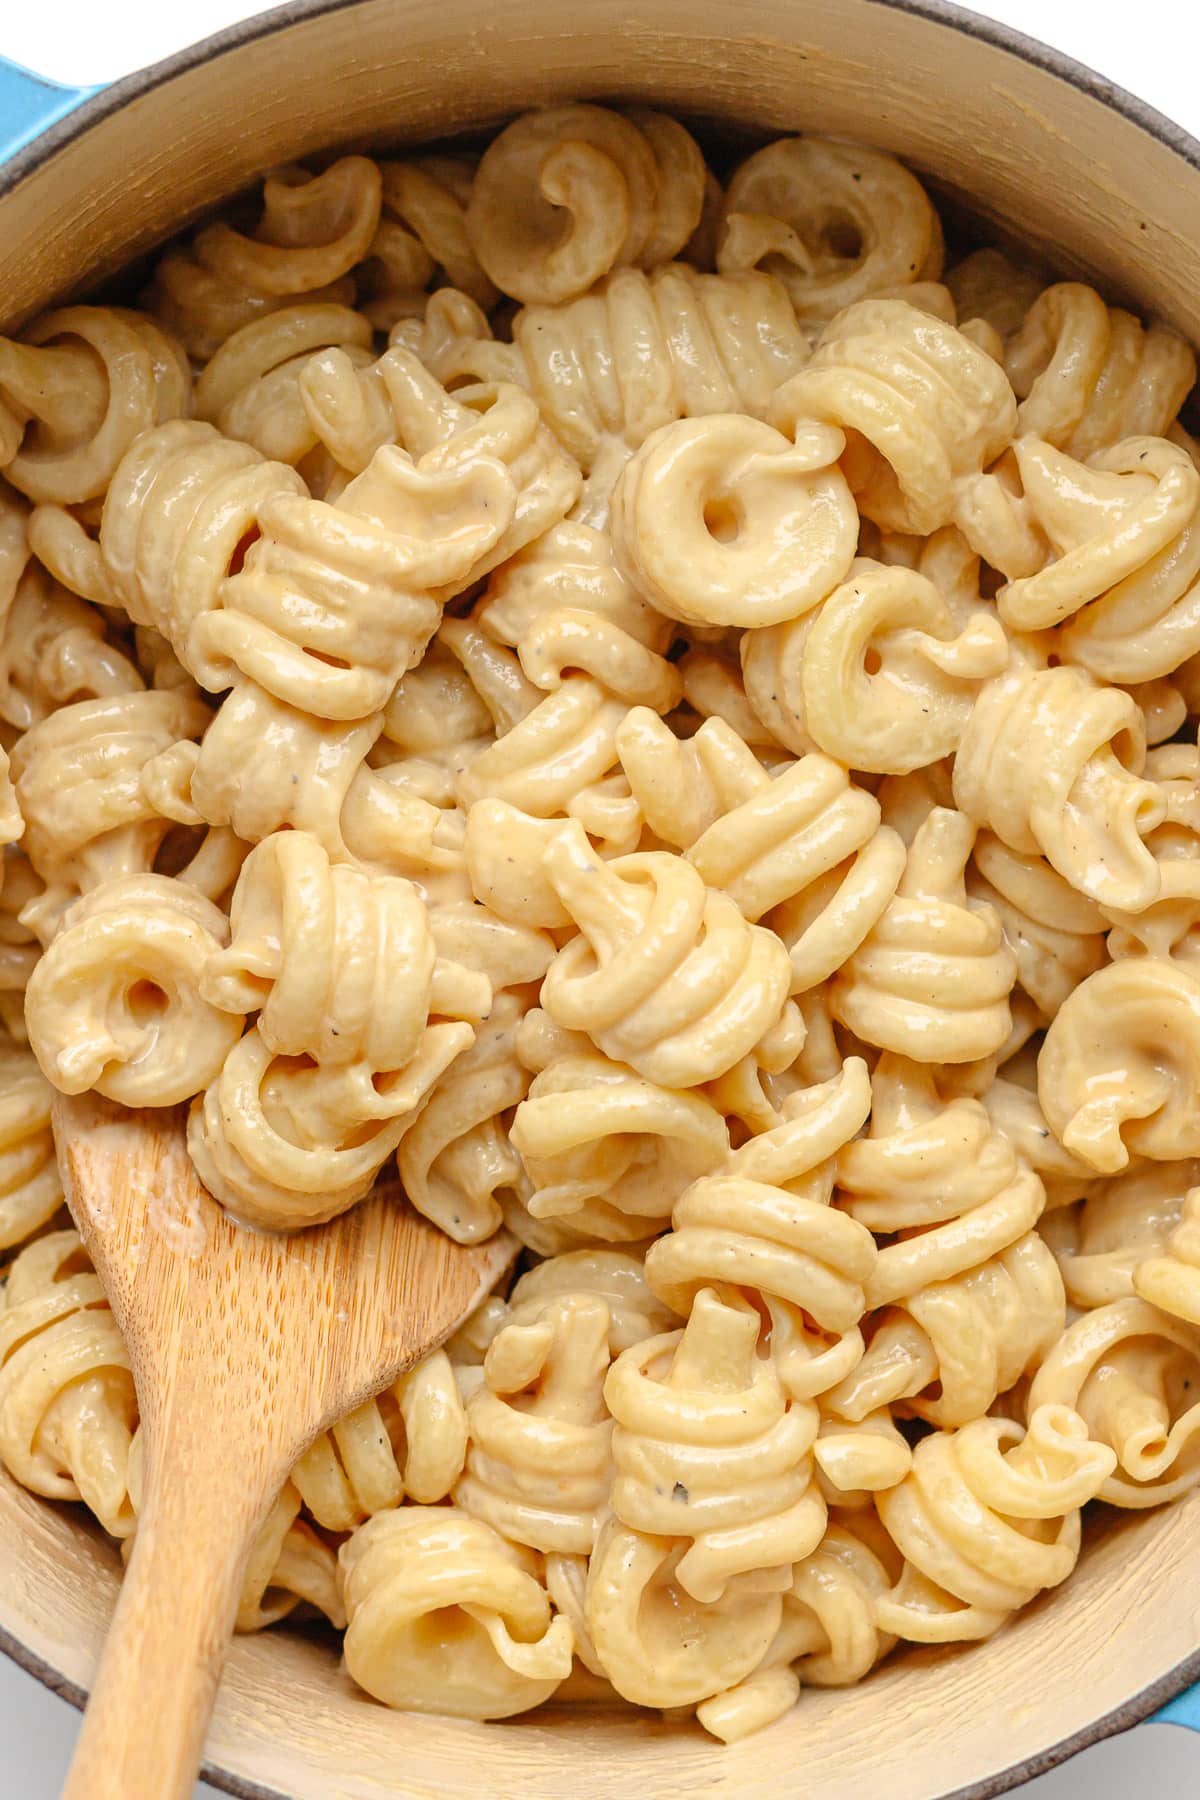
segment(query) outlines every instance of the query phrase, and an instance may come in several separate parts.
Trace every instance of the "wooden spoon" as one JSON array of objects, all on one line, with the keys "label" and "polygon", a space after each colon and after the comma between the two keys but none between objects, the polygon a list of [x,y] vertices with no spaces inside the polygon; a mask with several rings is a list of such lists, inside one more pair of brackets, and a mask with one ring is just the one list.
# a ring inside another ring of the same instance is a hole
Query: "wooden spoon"
[{"label": "wooden spoon", "polygon": [[298,1456],[323,1428],[386,1385],[447,1336],[513,1262],[519,1246],[504,1233],[477,1247],[461,1248],[413,1212],[393,1185],[328,1225],[284,1237],[234,1225],[201,1186],[185,1149],[182,1109],[137,1112],[88,1096],[54,1101],[54,1130],[68,1202],[129,1349],[140,1409],[144,1465],[143,1495],[134,1548],[85,1717],[63,1800],[176,1800],[191,1795],[253,1540]]}]

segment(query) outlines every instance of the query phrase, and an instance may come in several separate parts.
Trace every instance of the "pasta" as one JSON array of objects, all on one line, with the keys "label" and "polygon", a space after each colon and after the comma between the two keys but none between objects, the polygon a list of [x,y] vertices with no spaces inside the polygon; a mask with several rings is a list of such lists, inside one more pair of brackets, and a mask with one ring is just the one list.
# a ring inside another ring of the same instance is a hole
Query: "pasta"
[{"label": "pasta", "polygon": [[942,270],[943,242],[940,221],[919,183],[891,157],[862,147],[814,137],[781,138],[748,158],[735,172],[726,191],[717,266],[725,272],[761,266],[780,276],[803,324],[822,324],[862,297],[917,282],[936,281]]},{"label": "pasta", "polygon": [[850,1687],[903,1645],[978,1641],[1073,1572],[1092,1503],[1137,1510],[1178,1500],[1200,1480],[1200,450],[1180,421],[1197,360],[1174,331],[982,242],[951,241],[919,179],[885,151],[799,134],[756,148],[719,184],[692,132],[660,111],[567,101],[521,116],[479,146],[288,166],[156,256],[141,304],[60,305],[0,347],[0,1460],[33,1493],[83,1504],[126,1550],[141,1507],[142,1441],[131,1362],[81,1241],[65,1222],[51,1096],[94,1090],[130,1107],[187,1105],[189,1154],[216,1201],[259,1230],[319,1226],[395,1173],[402,1200],[462,1245],[511,1231],[520,1268],[416,1366],[326,1430],[298,1459],[252,1550],[237,1617],[243,1631],[315,1614],[342,1637],[347,1676],[385,1705],[491,1721],[554,1702],[654,1709],[734,1746],[820,1687]]},{"label": "pasta", "polygon": [[651,269],[679,254],[698,226],[704,198],[705,168],[699,150],[687,132],[671,118],[644,110],[626,116],[601,107],[575,104],[525,115],[498,135],[483,156],[472,186],[466,221],[472,248],[497,288],[524,302],[557,303],[574,299],[615,268],[632,264]]}]

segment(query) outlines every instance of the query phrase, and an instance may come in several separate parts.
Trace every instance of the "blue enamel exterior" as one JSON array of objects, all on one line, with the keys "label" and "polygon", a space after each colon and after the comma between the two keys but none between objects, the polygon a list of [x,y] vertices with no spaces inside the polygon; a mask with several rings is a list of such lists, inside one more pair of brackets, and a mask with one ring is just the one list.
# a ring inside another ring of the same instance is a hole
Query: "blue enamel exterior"
[{"label": "blue enamel exterior", "polygon": [[15,154],[34,138],[99,90],[95,87],[76,88],[66,87],[41,77],[0,56],[0,164]]}]

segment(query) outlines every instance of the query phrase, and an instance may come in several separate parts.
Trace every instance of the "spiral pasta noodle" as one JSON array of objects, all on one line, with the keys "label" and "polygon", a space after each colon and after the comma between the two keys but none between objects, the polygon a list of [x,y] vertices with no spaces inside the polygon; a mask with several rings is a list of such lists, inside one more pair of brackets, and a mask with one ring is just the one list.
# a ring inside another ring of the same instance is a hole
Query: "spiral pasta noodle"
[{"label": "spiral pasta noodle", "polygon": [[471,157],[430,155],[380,163],[382,194],[381,218],[364,265],[356,273],[363,313],[377,330],[390,330],[399,320],[424,310],[426,290],[442,276],[451,287],[465,292],[482,307],[489,308],[499,296],[481,268],[469,243],[466,216],[476,166]]},{"label": "spiral pasta noodle", "polygon": [[[1033,1593],[1060,1583],[1072,1571],[1080,1549],[1080,1506],[1095,1496],[1117,1463],[1113,1450],[1090,1439],[1085,1421],[1066,1405],[1046,1404],[1034,1411],[1027,1430],[1004,1419],[977,1419],[953,1432],[934,1433],[917,1446],[912,1473],[877,1502],[883,1523],[907,1562],[901,1580],[879,1603],[877,1616],[884,1629],[921,1642],[945,1642],[991,1635],[1013,1609],[1026,1603]],[[1039,1521],[1051,1522],[1053,1535],[1038,1533]]]},{"label": "spiral pasta noodle", "polygon": [[439,378],[514,379],[526,383],[550,426],[587,475],[603,463],[610,477],[650,432],[677,419],[734,411],[764,418],[777,386],[806,362],[809,348],[782,285],[763,273],[728,276],[702,273],[679,261],[647,273],[620,268],[591,292],[562,306],[528,305],[516,316],[511,347],[493,344],[485,318],[463,312],[454,328],[418,338],[419,352]]},{"label": "spiral pasta noodle", "polygon": [[850,491],[836,462],[844,447],[844,435],[831,427],[799,428],[791,441],[765,423],[732,413],[681,421],[652,432],[622,471],[612,499],[612,531],[617,560],[661,614],[692,625],[765,627],[798,617],[825,599],[849,569],[857,541],[858,519]]},{"label": "spiral pasta noodle", "polygon": [[440,1348],[429,1353],[378,1396],[368,1400],[319,1436],[294,1467],[290,1479],[304,1507],[321,1528],[336,1532],[352,1531],[367,1518],[398,1505],[405,1498],[426,1505],[446,1498],[461,1472],[468,1446],[468,1423],[448,1355]]},{"label": "spiral pasta noodle", "polygon": [[704,159],[686,130],[667,116],[639,108],[625,114],[593,105],[575,104],[525,114],[499,134],[483,155],[473,183],[465,221],[472,248],[496,288],[525,303],[558,303],[576,298],[615,268],[632,265],[650,269],[669,261],[682,250],[699,224],[705,189]]},{"label": "spiral pasta noodle", "polygon": [[1161,792],[1140,774],[1146,752],[1143,715],[1132,697],[1068,666],[1037,669],[1024,665],[983,685],[966,724],[954,765],[955,803],[979,825],[988,827],[1009,848],[1026,855],[1043,854],[1073,888],[1101,904],[1140,910],[1157,896],[1159,871],[1142,839],[1166,817]]},{"label": "spiral pasta noodle", "polygon": [[835,979],[832,998],[833,1013],[867,1042],[921,1061],[964,1062],[996,1052],[1009,1034],[1011,1019],[1008,1000],[1015,974],[1015,959],[1005,943],[999,919],[990,906],[967,898],[963,876],[975,834],[963,813],[935,807],[916,834],[895,895],[870,934]]},{"label": "spiral pasta noodle", "polygon": [[1035,1231],[1045,1196],[1037,1174],[1019,1164],[1015,1149],[995,1130],[981,1102],[961,1097],[942,1104],[927,1069],[888,1053],[876,1066],[870,1134],[845,1146],[838,1159],[839,1204],[854,1218],[885,1238],[865,1287],[868,1305],[881,1310],[863,1361],[824,1402],[836,1412],[857,1422],[881,1405],[897,1402],[940,1425],[956,1426],[981,1415],[1044,1356],[1064,1327],[1063,1288],[1054,1259]]},{"label": "spiral pasta noodle", "polygon": [[732,1578],[753,1569],[785,1568],[814,1550],[825,1530],[825,1505],[814,1483],[811,1452],[818,1425],[816,1407],[790,1399],[771,1360],[758,1358],[759,1315],[744,1303],[731,1308],[708,1287],[697,1293],[684,1331],[631,1348],[614,1365],[604,1388],[616,1424],[612,1446],[616,1472],[610,1501],[614,1515],[631,1529],[665,1538],[692,1539],[675,1568],[675,1578],[697,1602],[719,1601]]},{"label": "spiral pasta noodle", "polygon": [[717,1167],[729,1150],[728,1132],[721,1114],[700,1094],[660,1086],[596,1053],[564,1054],[536,1074],[513,1119],[510,1136],[532,1188],[524,1204],[533,1218],[561,1221],[567,1229],[605,1240],[640,1239],[665,1227],[675,1198],[695,1177]]},{"label": "spiral pasta noodle", "polygon": [[[542,1703],[570,1671],[573,1637],[567,1620],[553,1613],[532,1553],[506,1541],[487,1524],[451,1507],[405,1507],[378,1514],[350,1538],[339,1553],[339,1577],[348,1619],[345,1655],[353,1678],[377,1699],[415,1711],[455,1712],[473,1718],[500,1718]],[[440,1625],[436,1651],[421,1621],[437,1612]]]},{"label": "spiral pasta noodle", "polygon": [[1038,1094],[1045,1116],[1061,1141],[1099,1174],[1111,1175],[1128,1166],[1131,1150],[1164,1161],[1200,1154],[1200,1137],[1191,1107],[1200,1038],[1200,982],[1180,966],[1149,958],[1112,963],[1087,979],[1064,1004],[1048,1032],[1038,1062]]},{"label": "spiral pasta noodle", "polygon": [[865,1285],[877,1255],[869,1230],[832,1205],[836,1152],[863,1124],[870,1105],[869,1079],[861,1059],[849,1059],[837,1077],[792,1096],[783,1106],[783,1122],[734,1151],[723,1170],[697,1181],[675,1202],[671,1231],[652,1244],[646,1256],[647,1279],[655,1292],[676,1312],[685,1313],[704,1286],[731,1285],[760,1296],[772,1320],[772,1354],[786,1390],[799,1401],[820,1393],[854,1369],[864,1350],[859,1324],[865,1307]]},{"label": "spiral pasta noodle", "polygon": [[1198,1171],[1195,1161],[1147,1163],[1116,1176],[1093,1181],[1074,1206],[1043,1223],[1043,1230],[1059,1263],[1070,1302],[1087,1311],[1135,1294],[1139,1268],[1166,1256],[1174,1229],[1180,1224],[1186,1198]]},{"label": "spiral pasta noodle", "polygon": [[[647,853],[606,865],[598,864],[579,825],[564,826],[545,854],[546,872],[581,931],[557,956],[543,983],[543,1001],[551,1017],[569,1029],[586,1029],[606,1054],[627,1060],[645,1078],[687,1088],[721,1074],[757,1046],[780,1021],[791,968],[779,940],[745,921],[732,900],[709,888],[691,866],[668,854]],[[675,1027],[663,1034],[664,1002],[669,1008]]]},{"label": "spiral pasta noodle", "polygon": [[1095,290],[1082,283],[1062,282],[1046,287],[1034,300],[1005,347],[1005,366],[1021,404],[1018,417],[1022,434],[1037,434],[1082,459],[1128,436],[1162,434],[1172,422],[1195,379],[1196,365],[1192,349],[1176,334],[1157,322],[1145,327],[1129,312],[1107,306]]},{"label": "spiral pasta noodle", "polygon": [[[372,877],[331,863],[319,844],[304,833],[273,833],[247,860],[233,897],[231,946],[208,958],[202,990],[214,1008],[259,1012],[255,1025],[231,1046],[189,1118],[189,1145],[207,1186],[253,1221],[292,1228],[334,1215],[362,1196],[438,1077],[475,1036],[464,1016],[481,1017],[490,1006],[490,982],[438,957],[426,907],[410,884],[397,877]],[[285,954],[289,931],[325,944],[323,952],[300,961]],[[381,992],[374,981],[374,956],[381,951],[394,969],[396,986]],[[435,1008],[451,1015],[429,1023]]]},{"label": "spiral pasta noodle", "polygon": [[895,158],[866,148],[815,137],[782,138],[752,155],[736,169],[725,194],[717,264],[724,273],[762,267],[781,278],[804,325],[822,325],[854,302],[881,291],[900,290],[910,282],[936,281],[941,273],[943,248],[940,222],[922,187]]},{"label": "spiral pasta noodle", "polygon": [[973,482],[1014,437],[1016,405],[1006,378],[989,356],[956,329],[899,299],[862,299],[847,307],[823,332],[810,362],[779,389],[772,406],[771,421],[789,433],[800,419],[811,418],[855,432],[863,448],[855,451],[847,473],[860,512],[882,527],[925,535],[951,522],[970,501]]},{"label": "spiral pasta noodle", "polygon": [[747,696],[782,743],[795,750],[819,748],[851,768],[901,776],[936,762],[957,750],[980,684],[1004,670],[1010,650],[1000,623],[982,608],[972,609],[961,628],[935,584],[919,573],[857,559],[848,576],[810,615],[767,629],[748,632],[740,645]]},{"label": "spiral pasta noodle", "polygon": [[191,374],[179,344],[151,318],[122,308],[72,306],[42,315],[19,341],[0,339],[0,464],[7,480],[33,501],[70,506],[102,496],[120,460],[139,433],[166,420],[187,415],[191,406]]},{"label": "spiral pasta noodle", "polygon": [[567,1293],[526,1301],[490,1342],[483,1364],[483,1379],[466,1402],[470,1443],[464,1473],[454,1490],[455,1505],[495,1527],[507,1540],[541,1551],[567,1555],[590,1552],[609,1497],[612,1423],[604,1403],[604,1385],[610,1362],[608,1307],[598,1293]]},{"label": "spiral pasta noodle", "polygon": [[337,160],[317,176],[293,167],[278,171],[263,182],[261,217],[249,234],[220,219],[199,228],[188,245],[168,249],[157,262],[148,298],[157,314],[176,332],[191,355],[207,360],[239,328],[292,301],[350,303],[354,296],[352,270],[367,256],[379,222],[383,187],[378,166],[366,157],[350,156]]}]

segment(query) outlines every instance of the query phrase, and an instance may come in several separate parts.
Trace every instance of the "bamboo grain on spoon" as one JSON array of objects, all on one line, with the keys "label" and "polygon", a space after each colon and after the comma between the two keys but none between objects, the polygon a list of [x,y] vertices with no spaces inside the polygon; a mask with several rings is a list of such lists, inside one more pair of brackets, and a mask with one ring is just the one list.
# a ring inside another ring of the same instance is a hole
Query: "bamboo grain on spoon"
[{"label": "bamboo grain on spoon", "polygon": [[182,1800],[192,1792],[253,1539],[299,1455],[322,1429],[392,1381],[450,1334],[512,1264],[519,1246],[503,1232],[480,1246],[460,1247],[412,1211],[393,1184],[333,1222],[288,1237],[252,1231],[232,1222],[201,1186],[186,1152],[182,1109],[134,1113],[94,1096],[54,1101],[54,1131],[70,1208],[128,1347],[139,1403],[144,1461],[143,1496],[132,1554],[86,1714],[63,1800]]}]

